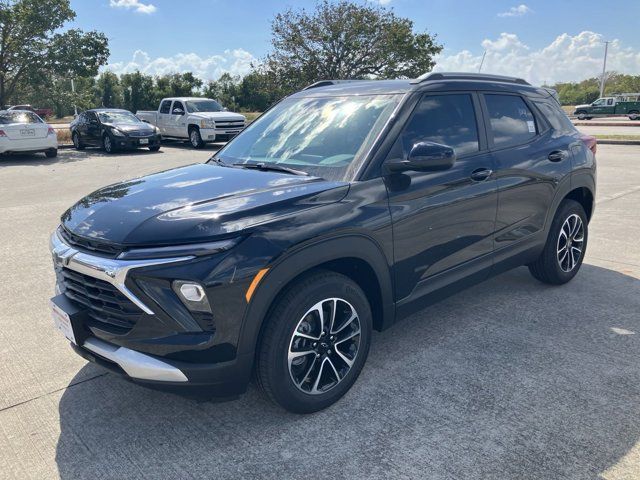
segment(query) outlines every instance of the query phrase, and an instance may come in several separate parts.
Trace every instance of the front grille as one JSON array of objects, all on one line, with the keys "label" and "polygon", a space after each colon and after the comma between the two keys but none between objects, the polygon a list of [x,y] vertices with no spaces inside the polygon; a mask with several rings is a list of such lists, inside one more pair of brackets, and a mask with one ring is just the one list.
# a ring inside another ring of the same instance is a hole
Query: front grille
[{"label": "front grille", "polygon": [[137,137],[135,138],[142,137],[149,137],[153,136],[153,132],[131,131],[133,132],[127,132],[127,135],[131,137]]},{"label": "front grille", "polygon": [[238,120],[236,121],[217,121],[215,122],[216,128],[222,129],[243,128],[244,128],[244,121],[242,120]]},{"label": "front grille", "polygon": [[68,231],[68,230],[61,226],[58,231],[63,239],[68,245],[76,247],[79,249],[108,256],[113,258],[123,251],[121,248],[117,246],[97,240],[94,240],[79,236]]},{"label": "front grille", "polygon": [[65,295],[70,299],[88,308],[88,314],[94,326],[115,334],[124,334],[133,328],[143,314],[141,310],[115,287],[109,283],[74,271],[67,268],[56,267],[56,272],[59,286]]}]

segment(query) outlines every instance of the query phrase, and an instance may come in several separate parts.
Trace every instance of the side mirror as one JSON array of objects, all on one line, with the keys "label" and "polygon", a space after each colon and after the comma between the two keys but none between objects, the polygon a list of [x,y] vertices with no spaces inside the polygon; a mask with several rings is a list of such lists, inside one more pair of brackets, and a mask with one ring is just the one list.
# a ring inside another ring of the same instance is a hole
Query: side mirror
[{"label": "side mirror", "polygon": [[448,169],[452,167],[456,160],[456,155],[454,149],[448,146],[432,142],[419,142],[414,144],[409,154],[407,159],[392,159],[385,162],[387,169],[392,172],[411,171],[419,171],[423,172],[440,171]]},{"label": "side mirror", "polygon": [[227,107],[223,107],[222,111],[226,112],[229,111]]},{"label": "side mirror", "polygon": [[184,114],[184,110],[180,109],[181,108],[177,108],[172,111],[173,116],[174,115],[182,115]]}]

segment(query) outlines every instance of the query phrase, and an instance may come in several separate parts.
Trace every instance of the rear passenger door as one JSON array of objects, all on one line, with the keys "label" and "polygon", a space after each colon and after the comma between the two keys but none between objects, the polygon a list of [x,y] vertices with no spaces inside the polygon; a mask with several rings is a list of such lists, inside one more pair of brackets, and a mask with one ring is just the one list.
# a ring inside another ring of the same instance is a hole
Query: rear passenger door
[{"label": "rear passenger door", "polygon": [[496,174],[498,193],[498,205],[495,240],[496,262],[507,259],[536,245],[543,241],[545,221],[560,181],[567,180],[571,169],[571,143],[576,140],[562,134],[556,134],[530,101],[517,94],[506,94],[484,93],[482,97],[490,146],[496,162]]},{"label": "rear passenger door", "polygon": [[424,140],[447,145],[454,149],[458,158],[451,169],[434,172],[416,172],[410,171],[388,175],[385,180],[387,186],[394,239],[394,270],[397,296],[400,306],[454,281],[491,266],[497,199],[496,182],[493,175],[494,164],[487,147],[485,134],[480,115],[480,105],[474,92],[426,94],[421,98],[388,155],[388,159],[406,158],[413,145]]}]

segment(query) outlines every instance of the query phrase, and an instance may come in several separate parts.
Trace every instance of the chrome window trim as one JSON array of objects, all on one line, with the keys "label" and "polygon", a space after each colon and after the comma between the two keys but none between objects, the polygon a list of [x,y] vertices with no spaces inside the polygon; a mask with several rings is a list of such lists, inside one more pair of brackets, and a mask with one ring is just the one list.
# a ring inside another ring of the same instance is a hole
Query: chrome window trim
[{"label": "chrome window trim", "polygon": [[143,267],[187,261],[196,257],[186,256],[169,258],[144,260],[120,260],[101,257],[82,252],[64,242],[55,230],[50,239],[50,247],[55,264],[109,283],[115,287],[145,313],[154,316],[154,312],[130,291],[125,284],[127,276],[130,270]]}]

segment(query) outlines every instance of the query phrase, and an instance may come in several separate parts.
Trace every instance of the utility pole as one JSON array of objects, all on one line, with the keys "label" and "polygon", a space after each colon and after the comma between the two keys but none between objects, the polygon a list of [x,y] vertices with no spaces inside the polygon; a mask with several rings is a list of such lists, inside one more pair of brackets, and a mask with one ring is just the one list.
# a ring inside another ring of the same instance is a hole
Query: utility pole
[{"label": "utility pole", "polygon": [[608,47],[609,41],[605,41],[605,50],[604,57],[602,74],[600,86],[600,97],[604,97],[604,93],[606,74],[606,63],[607,59]]},{"label": "utility pole", "polygon": [[77,117],[78,113],[77,111],[77,107],[75,103],[75,87],[74,80],[75,79],[71,78],[71,86],[74,99],[74,118]]},{"label": "utility pole", "polygon": [[478,71],[478,73],[480,73],[485,59],[486,53],[486,49],[483,53],[483,54],[480,65]]}]

